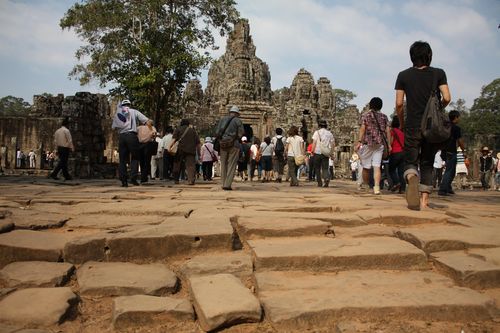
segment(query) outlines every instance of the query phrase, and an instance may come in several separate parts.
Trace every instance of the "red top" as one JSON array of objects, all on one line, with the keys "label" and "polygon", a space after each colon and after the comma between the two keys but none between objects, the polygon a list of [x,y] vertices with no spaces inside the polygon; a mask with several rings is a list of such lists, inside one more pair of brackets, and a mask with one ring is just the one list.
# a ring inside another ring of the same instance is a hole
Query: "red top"
[{"label": "red top", "polygon": [[392,144],[392,153],[399,153],[403,151],[404,141],[404,133],[398,128],[392,128],[391,130]]}]

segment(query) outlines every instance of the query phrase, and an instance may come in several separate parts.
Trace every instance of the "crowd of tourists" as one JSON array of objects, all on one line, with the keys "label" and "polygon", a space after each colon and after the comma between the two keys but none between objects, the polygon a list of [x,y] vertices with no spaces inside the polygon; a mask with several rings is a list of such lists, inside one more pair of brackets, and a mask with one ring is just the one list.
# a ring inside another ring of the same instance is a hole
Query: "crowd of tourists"
[{"label": "crowd of tourists", "polygon": [[[330,130],[326,119],[320,119],[310,141],[300,135],[298,126],[292,126],[288,129],[276,128],[276,132],[261,139],[245,133],[238,106],[233,105],[217,124],[213,137],[201,138],[189,120],[183,119],[177,128],[167,127],[163,132],[158,132],[151,120],[139,111],[132,108],[130,100],[123,100],[118,106],[111,126],[119,132],[119,176],[122,186],[139,185],[153,179],[171,180],[176,184],[183,179],[191,186],[202,177],[204,181],[211,181],[216,173],[220,176],[221,189],[229,191],[236,175],[243,181],[277,182],[288,181],[291,186],[299,186],[299,177],[304,174],[307,180],[316,182],[318,187],[329,187],[334,176],[335,136]],[[455,110],[449,111],[446,122],[429,106],[434,99],[439,106],[434,109],[441,110],[449,104],[451,98],[445,71],[439,68],[431,67],[432,51],[429,43],[417,41],[410,48],[410,56],[413,66],[399,73],[395,84],[396,96],[396,115],[391,120],[382,112],[383,102],[378,96],[370,100],[368,109],[361,115],[359,132],[350,163],[353,181],[357,181],[359,190],[372,191],[374,195],[380,195],[384,184],[391,192],[404,193],[409,209],[418,210],[429,207],[429,195],[434,187],[440,196],[454,195],[452,183],[456,176],[461,187],[467,186],[468,167],[470,162],[459,125],[460,113]],[[488,147],[483,147],[480,159],[482,189],[490,189],[491,176],[495,174],[495,185],[500,190],[500,153],[495,157]],[[62,157],[51,176],[57,179],[57,173],[62,170],[66,179],[71,178],[67,172],[67,155],[73,146],[64,123],[59,135],[58,154]]]}]

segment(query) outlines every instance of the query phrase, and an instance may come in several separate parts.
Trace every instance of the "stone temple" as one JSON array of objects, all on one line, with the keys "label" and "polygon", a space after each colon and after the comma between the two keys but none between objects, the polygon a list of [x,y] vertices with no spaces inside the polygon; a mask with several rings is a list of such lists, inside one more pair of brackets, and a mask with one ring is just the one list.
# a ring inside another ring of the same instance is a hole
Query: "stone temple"
[{"label": "stone temple", "polygon": [[[359,113],[355,105],[343,110],[335,110],[335,94],[330,80],[322,76],[316,81],[311,73],[304,69],[299,70],[289,86],[273,91],[271,87],[271,75],[268,65],[256,55],[256,47],[253,42],[248,20],[242,19],[235,26],[227,41],[226,53],[211,65],[208,75],[207,86],[204,90],[199,80],[192,80],[187,83],[184,93],[179,99],[178,115],[172,118],[172,125],[176,126],[182,118],[189,118],[202,136],[213,135],[213,129],[220,117],[226,114],[232,105],[239,106],[247,137],[257,137],[262,139],[267,135],[273,136],[277,127],[282,127],[286,133],[292,124],[299,127],[304,138],[310,141],[319,119],[326,119],[337,141],[337,151],[336,172],[337,176],[349,174],[348,163],[358,128]],[[31,113],[26,117],[2,117],[0,124],[0,139],[8,150],[7,161],[10,166],[15,166],[15,152],[19,149],[25,152],[34,149],[39,164],[42,151],[54,150],[53,135],[63,117],[70,117],[70,129],[73,134],[76,145],[76,152],[70,160],[75,176],[82,178],[97,177],[110,173],[104,165],[108,162],[115,162],[113,153],[117,148],[117,138],[110,125],[113,107],[105,95],[80,92],[72,96],[35,96]]]},{"label": "stone temple", "polygon": [[358,130],[359,113],[355,106],[338,112],[335,108],[335,92],[329,79],[321,76],[316,83],[313,75],[303,68],[299,70],[289,86],[272,92],[270,81],[271,77],[268,65],[256,56],[256,47],[253,42],[248,20],[242,19],[235,26],[227,41],[226,53],[212,64],[208,74],[207,86],[204,92],[199,80],[190,80],[181,99],[181,113],[175,122],[183,118],[191,119],[201,133],[210,133],[220,117],[226,114],[232,105],[237,105],[241,111],[241,118],[245,126],[246,136],[262,138],[268,135],[273,136],[277,127],[281,127],[286,131],[293,125],[300,127],[304,138],[310,140],[319,119],[326,119],[337,140],[337,172],[347,172],[347,162],[352,152],[353,141]]}]

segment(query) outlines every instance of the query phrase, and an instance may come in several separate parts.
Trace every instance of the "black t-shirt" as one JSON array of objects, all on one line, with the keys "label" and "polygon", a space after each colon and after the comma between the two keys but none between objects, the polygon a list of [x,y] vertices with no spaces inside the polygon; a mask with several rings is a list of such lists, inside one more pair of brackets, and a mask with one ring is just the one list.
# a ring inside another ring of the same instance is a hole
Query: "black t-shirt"
[{"label": "black t-shirt", "polygon": [[[406,120],[405,127],[410,128],[419,128],[421,125],[421,120],[428,100],[433,89],[437,89],[438,93],[438,98],[440,98],[440,93],[438,87],[447,83],[446,73],[440,68],[427,67],[423,69],[418,69],[414,67],[411,67],[399,73],[396,81],[395,88],[397,90],[404,90],[406,97]],[[433,80],[433,73],[436,72],[437,86],[432,88]]]},{"label": "black t-shirt", "polygon": [[452,124],[451,129],[451,133],[450,138],[447,144],[445,149],[442,150],[444,151],[456,154],[457,152],[457,140],[461,138],[462,137],[461,132],[461,128],[455,124]]}]

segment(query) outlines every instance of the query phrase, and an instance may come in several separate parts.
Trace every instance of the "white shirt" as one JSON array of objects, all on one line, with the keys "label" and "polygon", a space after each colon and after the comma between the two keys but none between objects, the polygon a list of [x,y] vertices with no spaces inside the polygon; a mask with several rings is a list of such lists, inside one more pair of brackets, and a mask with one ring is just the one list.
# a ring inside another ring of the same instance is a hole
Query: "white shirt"
[{"label": "white shirt", "polygon": [[167,134],[162,138],[162,140],[160,144],[161,146],[164,150],[168,150],[168,149],[173,141],[173,134],[171,133]]},{"label": "white shirt", "polygon": [[251,153],[251,157],[254,161],[256,157],[258,152],[258,148],[256,144],[252,144],[251,148],[250,149]]},{"label": "white shirt", "polygon": [[315,149],[314,153],[319,155],[320,154],[321,154],[320,146],[320,142],[324,144],[327,144],[330,149],[334,144],[334,137],[332,133],[326,129],[322,128],[316,131],[315,131],[312,138],[316,143]]},{"label": "white shirt", "polygon": [[444,163],[441,157],[441,150],[438,150],[438,151],[435,155],[433,167],[437,169],[441,169],[442,168]]},{"label": "white shirt", "polygon": [[298,135],[296,135],[292,137],[289,137],[286,139],[286,143],[288,146],[287,156],[293,157],[303,155],[302,153],[303,147],[304,142],[302,137]]}]

